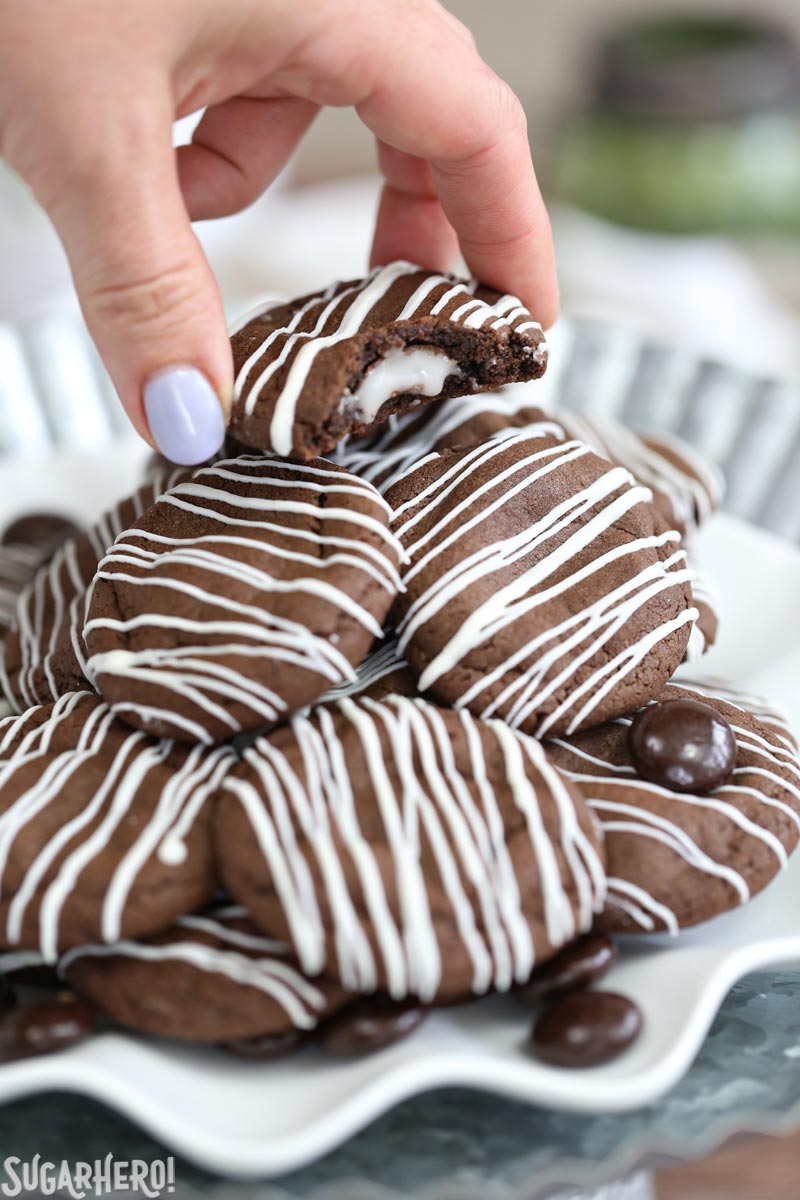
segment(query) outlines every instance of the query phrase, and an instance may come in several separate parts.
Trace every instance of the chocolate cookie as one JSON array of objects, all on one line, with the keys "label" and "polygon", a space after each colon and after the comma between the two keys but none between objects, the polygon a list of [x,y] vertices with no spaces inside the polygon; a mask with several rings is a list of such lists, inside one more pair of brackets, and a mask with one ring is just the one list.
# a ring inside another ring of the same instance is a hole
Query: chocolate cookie
[{"label": "chocolate cookie", "polygon": [[0,683],[6,697],[17,712],[39,704],[46,704],[71,691],[92,689],[85,675],[85,648],[82,635],[85,594],[100,560],[119,534],[143,514],[166,489],[192,474],[184,469],[171,468],[158,474],[134,493],[104,514],[97,523],[57,549],[49,563],[39,569],[17,600],[15,613],[0,662]]},{"label": "chocolate cookie", "polygon": [[88,603],[85,630],[89,674],[114,711],[129,723],[154,734],[210,743],[271,724],[309,703],[341,680],[350,678],[376,638],[399,587],[399,547],[390,531],[388,506],[371,486],[323,460],[300,464],[260,456],[219,462],[168,492],[116,542],[98,568]]},{"label": "chocolate cookie", "polygon": [[[643,780],[634,768],[628,743],[629,717],[545,745],[551,758],[581,790],[603,825],[608,856],[609,885],[607,907],[597,925],[609,931],[679,931],[744,903],[763,889],[786,864],[800,837],[800,764],[795,753],[775,731],[751,714],[725,700],[704,693],[702,701],[727,720],[736,738],[735,768],[729,782],[705,795],[686,794]],[[699,697],[696,689],[671,683],[658,695],[658,702]]]},{"label": "chocolate cookie", "polygon": [[45,511],[37,511],[23,514],[7,525],[0,539],[0,543],[3,547],[24,546],[36,550],[40,556],[40,562],[50,558],[60,545],[81,533],[81,527],[72,519],[56,513]]},{"label": "chocolate cookie", "polygon": [[598,831],[576,792],[549,763],[539,743],[495,721],[487,722],[398,696],[382,701],[346,699],[293,721],[257,742],[225,783],[216,808],[217,845],[223,882],[266,934],[291,943],[305,972],[326,971],[350,990],[368,993],[381,989],[397,1000],[413,994],[428,1002],[506,989],[529,978],[533,967],[590,926],[604,893],[603,850]]},{"label": "chocolate cookie", "polygon": [[339,985],[325,980],[310,980],[301,972],[284,944],[263,938],[241,909],[179,918],[172,927],[146,941],[125,941],[112,945],[88,945],[67,952],[58,969],[71,986],[105,1015],[123,1026],[159,1036],[209,1044],[310,1030],[346,1003],[349,997]]},{"label": "chocolate cookie", "polygon": [[420,459],[431,453],[474,445],[500,433],[524,429],[529,435],[546,431],[557,437],[582,440],[599,456],[630,471],[638,482],[652,489],[654,505],[670,527],[686,535],[697,529],[719,505],[723,490],[723,479],[717,468],[680,439],[669,435],[640,434],[613,420],[561,410],[548,413],[530,401],[536,397],[530,385],[520,384],[478,395],[433,402],[422,409],[393,417],[363,437],[348,439],[333,455],[337,462],[374,483],[383,491]]},{"label": "chocolate cookie", "polygon": [[228,749],[189,748],[155,740],[120,723],[100,699],[88,693],[76,693],[60,698],[53,706],[30,709],[24,716],[7,718],[0,727],[0,946],[9,949],[40,950],[46,962],[54,961],[58,953],[77,945],[154,934],[211,899],[219,887],[212,864],[209,799],[235,758]]},{"label": "chocolate cookie", "polygon": [[360,280],[333,283],[328,289],[287,303],[275,302],[240,322],[231,339],[236,377],[230,433],[244,445],[308,459],[332,449],[344,436],[432,397],[458,396],[541,375],[547,359],[542,329],[518,299],[482,286],[478,282],[430,272],[405,262],[395,262]]},{"label": "chocolate cookie", "polygon": [[682,660],[697,611],[691,607],[690,577],[678,533],[667,529],[649,502],[650,491],[632,483],[629,473],[600,459],[583,443],[524,434],[499,436],[475,447],[429,456],[385,493],[395,513],[393,526],[411,560],[403,569],[404,589],[393,611],[400,649],[418,677],[419,688],[439,701],[484,717],[498,716],[514,727],[541,736],[582,729],[640,706],[660,689]]}]

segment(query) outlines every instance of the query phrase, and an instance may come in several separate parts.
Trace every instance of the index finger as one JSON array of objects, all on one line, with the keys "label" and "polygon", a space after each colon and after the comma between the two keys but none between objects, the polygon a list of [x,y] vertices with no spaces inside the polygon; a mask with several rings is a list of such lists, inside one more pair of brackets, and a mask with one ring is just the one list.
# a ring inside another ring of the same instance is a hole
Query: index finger
[{"label": "index finger", "polygon": [[[411,158],[426,160],[445,216],[455,231],[470,269],[485,283],[518,296],[544,325],[557,316],[558,295],[550,224],[533,169],[524,113],[517,97],[482,61],[464,27],[433,0],[351,0],[316,0],[314,32],[309,36],[306,7],[287,2],[288,41],[294,44],[274,78],[278,84],[321,105],[352,106],[380,141]],[[404,245],[405,237],[383,236],[380,228],[375,242],[415,260],[415,244]],[[404,222],[410,244],[419,224],[406,213]],[[386,206],[382,219],[391,219],[394,206]],[[430,241],[440,243],[441,225]],[[431,202],[422,186],[422,203]]]},{"label": "index finger", "polygon": [[[558,312],[558,291],[550,222],[534,173],[523,108],[514,93],[483,63],[469,42],[455,34],[450,23],[438,19],[432,7],[421,20],[413,21],[378,46],[382,65],[374,65],[373,88],[356,106],[360,116],[380,140],[403,152],[429,161],[433,183],[447,219],[457,233],[461,250],[471,271],[485,283],[519,296],[544,325],[551,324]],[[409,244],[405,256],[414,260],[414,246]],[[379,228],[375,243],[385,241]]]}]

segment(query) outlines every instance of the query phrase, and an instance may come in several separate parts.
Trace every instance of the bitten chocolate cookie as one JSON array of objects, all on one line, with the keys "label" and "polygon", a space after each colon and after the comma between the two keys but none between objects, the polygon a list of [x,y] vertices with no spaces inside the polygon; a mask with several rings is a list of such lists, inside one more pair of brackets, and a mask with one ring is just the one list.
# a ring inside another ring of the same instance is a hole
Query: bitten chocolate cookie
[{"label": "bitten chocolate cookie", "polygon": [[331,450],[344,436],[432,397],[459,396],[509,382],[537,378],[545,369],[546,349],[541,328],[516,297],[502,295],[474,281],[439,275],[405,262],[395,262],[360,280],[335,283],[326,290],[288,303],[276,302],[240,321],[231,337],[236,377],[230,433],[244,445],[307,459]]},{"label": "bitten chocolate cookie", "polygon": [[71,691],[92,689],[85,673],[85,648],[82,635],[85,595],[100,560],[117,536],[145,512],[165,490],[192,474],[184,469],[173,468],[154,475],[150,481],[103,515],[97,523],[58,548],[49,563],[39,569],[17,600],[15,613],[0,661],[0,686],[16,712],[38,704],[46,704]]},{"label": "bitten chocolate cookie", "polygon": [[519,430],[531,435],[546,432],[553,436],[583,441],[599,456],[630,471],[637,481],[651,489],[655,506],[669,526],[687,536],[703,523],[720,504],[723,491],[723,479],[717,468],[680,439],[669,435],[641,434],[617,422],[563,410],[547,413],[535,403],[535,385],[513,384],[499,390],[432,403],[419,410],[392,417],[384,424],[366,432],[363,437],[350,438],[334,452],[334,460],[373,483],[384,493],[405,471],[430,453],[474,445],[500,433]]},{"label": "bitten chocolate cookie", "polygon": [[355,673],[354,669],[382,631],[382,623],[399,588],[399,547],[389,528],[389,508],[371,485],[322,460],[300,464],[262,456],[219,462],[168,492],[116,542],[99,566],[88,602],[84,634],[89,656],[87,671],[114,711],[132,725],[158,735],[210,743],[273,724]]},{"label": "bitten chocolate cookie", "polygon": [[596,457],[584,443],[523,435],[501,435],[475,447],[428,456],[385,493],[395,513],[393,526],[409,558],[393,616],[401,650],[418,678],[419,689],[441,702],[485,718],[495,716],[538,737],[581,729],[636,708],[657,693],[682,660],[697,611],[691,607],[690,577],[678,533],[667,529],[649,502],[650,491],[633,483],[628,472]]},{"label": "bitten chocolate cookie", "polygon": [[125,941],[112,945],[89,945],[69,951],[59,964],[59,972],[76,991],[90,1001],[101,1012],[123,1026],[162,1037],[208,1043],[219,1043],[314,1029],[320,1021],[346,1004],[349,996],[338,984],[322,979],[310,980],[301,972],[286,945],[263,937],[240,908],[181,918],[167,930],[146,941]]},{"label": "bitten chocolate cookie", "polygon": [[398,696],[383,701],[347,700],[320,708],[258,740],[226,782],[217,804],[216,834],[222,881],[265,933],[289,942],[308,974],[324,970],[350,990],[368,993],[380,988],[397,1000],[413,994],[428,1002],[506,989],[529,978],[533,967],[589,927],[604,895],[603,849],[597,827],[575,791],[549,763],[539,743],[497,722],[487,722]]},{"label": "bitten chocolate cookie", "polygon": [[729,781],[706,794],[685,794],[643,779],[633,766],[629,744],[630,717],[546,744],[549,756],[581,790],[603,825],[608,856],[609,888],[606,910],[597,925],[609,931],[667,931],[675,933],[745,903],[763,889],[786,864],[800,837],[800,766],[796,754],[776,732],[742,708],[691,687],[668,684],[658,696],[658,703],[679,699],[700,700],[728,721],[735,737],[734,771]]},{"label": "bitten chocolate cookie", "polygon": [[9,949],[38,949],[49,963],[60,953],[77,945],[154,934],[213,898],[218,886],[212,860],[209,799],[236,758],[226,749],[188,748],[151,739],[117,721],[102,700],[88,693],[75,693],[0,724],[0,946]]}]

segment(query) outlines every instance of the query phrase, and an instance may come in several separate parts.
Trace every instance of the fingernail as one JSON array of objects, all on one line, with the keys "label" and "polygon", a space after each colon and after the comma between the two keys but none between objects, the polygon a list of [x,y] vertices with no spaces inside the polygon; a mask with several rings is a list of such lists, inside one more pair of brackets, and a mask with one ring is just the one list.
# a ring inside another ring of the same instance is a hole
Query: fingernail
[{"label": "fingernail", "polygon": [[195,465],[206,461],[220,450],[225,436],[225,421],[219,399],[205,375],[194,366],[176,365],[159,371],[150,376],[143,388],[143,402],[151,434],[160,452],[171,461],[179,465]]}]

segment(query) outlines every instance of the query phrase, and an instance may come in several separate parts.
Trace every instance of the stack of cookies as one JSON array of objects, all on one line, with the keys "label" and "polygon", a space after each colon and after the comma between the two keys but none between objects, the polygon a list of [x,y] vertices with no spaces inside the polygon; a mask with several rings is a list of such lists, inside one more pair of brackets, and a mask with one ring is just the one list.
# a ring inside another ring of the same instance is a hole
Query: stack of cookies
[{"label": "stack of cookies", "polygon": [[[681,443],[535,407],[535,380],[546,368],[542,330],[515,297],[397,262],[362,279],[249,314],[232,332],[236,382],[228,448],[220,460],[193,471],[155,462],[140,490],[85,531],[11,532],[0,560],[6,621],[1,684],[12,713],[0,726],[0,969],[8,975],[50,968],[102,1017],[147,1033],[220,1045],[262,1059],[315,1040],[334,1053],[372,1050],[412,1031],[430,1008],[506,991],[531,1004],[594,981],[614,958],[609,933],[678,931],[750,900],[785,865],[800,836],[800,768],[795,741],[777,712],[726,687],[672,679],[682,662],[698,658],[717,636],[715,604],[686,557],[691,536],[720,500],[717,474]],[[588,990],[547,1020],[534,1045],[553,1062],[596,1062],[630,1042],[640,1024],[629,1003]],[[575,1023],[591,1031],[576,1059]]]}]

